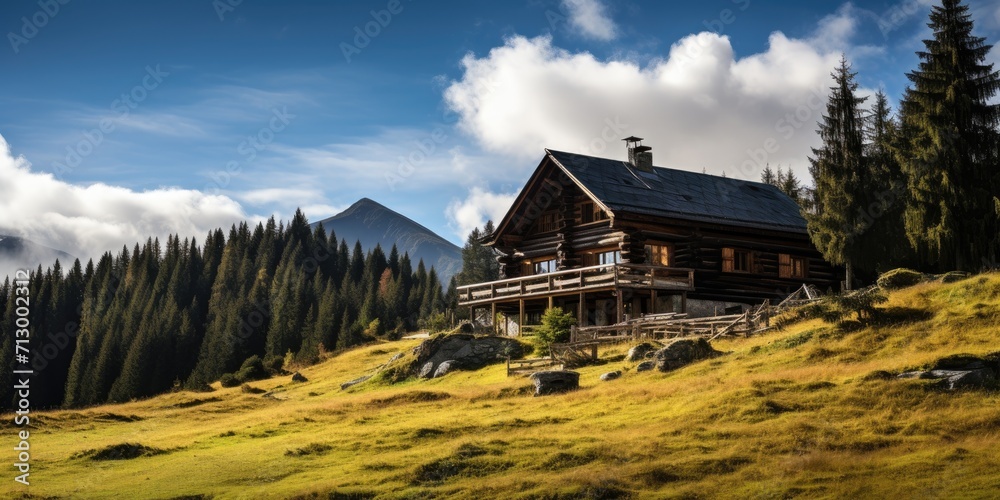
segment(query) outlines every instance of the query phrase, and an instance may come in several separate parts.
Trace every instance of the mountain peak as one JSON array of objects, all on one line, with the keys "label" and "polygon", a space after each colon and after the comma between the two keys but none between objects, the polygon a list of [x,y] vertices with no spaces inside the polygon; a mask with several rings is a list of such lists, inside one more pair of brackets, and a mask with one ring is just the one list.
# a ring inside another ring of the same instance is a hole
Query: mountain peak
[{"label": "mountain peak", "polygon": [[400,255],[407,252],[415,268],[420,259],[424,261],[425,265],[434,267],[443,283],[447,283],[449,279],[461,269],[461,249],[449,241],[413,220],[367,197],[363,197],[342,212],[331,217],[315,222],[311,226],[322,224],[327,231],[333,230],[339,239],[346,240],[349,246],[358,240],[367,251],[379,244],[386,253],[395,244]]}]

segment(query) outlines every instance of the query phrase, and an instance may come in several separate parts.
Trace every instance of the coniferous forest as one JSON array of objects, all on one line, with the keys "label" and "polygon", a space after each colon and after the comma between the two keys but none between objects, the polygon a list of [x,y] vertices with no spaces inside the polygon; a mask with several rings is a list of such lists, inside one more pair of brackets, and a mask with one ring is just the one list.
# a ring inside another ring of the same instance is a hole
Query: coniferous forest
[{"label": "coniferous forest", "polygon": [[[319,225],[314,231],[299,210],[287,226],[272,219],[251,229],[245,222],[231,228],[228,236],[220,229],[210,232],[203,243],[171,236],[164,245],[153,239],[83,265],[77,260],[68,271],[57,262],[52,268],[33,270],[29,284],[31,335],[29,364],[34,371],[31,383],[33,407],[75,407],[141,398],[181,387],[195,390],[256,363],[257,369],[312,364],[328,353],[382,337],[392,338],[430,322],[441,322],[446,299],[436,272],[392,248],[387,256],[378,245],[365,253],[358,242],[352,248]],[[3,311],[0,332],[4,338],[14,339],[15,284],[8,278],[0,287],[0,301]],[[12,366],[0,370],[0,398],[13,400]],[[14,341],[0,345],[0,356],[9,364],[15,361]]]},{"label": "coniferous forest", "polygon": [[[887,96],[880,90],[870,105],[859,94],[854,72],[845,57],[833,73],[834,82],[818,131],[822,142],[810,159],[813,188],[803,195],[788,193],[799,200],[814,244],[829,262],[846,266],[849,281],[870,282],[876,274],[902,265],[929,272],[976,271],[1000,268],[1000,105],[990,103],[1000,90],[1000,72],[986,61],[992,46],[973,34],[974,23],[968,7],[957,0],[944,0],[940,6],[933,6],[930,16],[931,39],[924,40],[925,50],[918,52],[919,66],[906,75],[910,82],[893,117]],[[785,188],[768,169],[761,180]]]}]

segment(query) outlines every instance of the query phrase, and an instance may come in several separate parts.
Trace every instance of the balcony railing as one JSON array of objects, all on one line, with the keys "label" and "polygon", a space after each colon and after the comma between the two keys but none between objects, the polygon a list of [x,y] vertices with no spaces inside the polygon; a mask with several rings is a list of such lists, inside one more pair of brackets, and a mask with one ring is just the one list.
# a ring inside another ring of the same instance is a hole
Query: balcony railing
[{"label": "balcony railing", "polygon": [[625,288],[636,288],[666,290],[693,290],[694,276],[694,269],[639,264],[606,264],[554,272],[462,286],[458,288],[459,305],[473,305],[493,302],[504,299],[516,299],[548,296],[561,293],[584,292],[590,290],[607,290]]}]

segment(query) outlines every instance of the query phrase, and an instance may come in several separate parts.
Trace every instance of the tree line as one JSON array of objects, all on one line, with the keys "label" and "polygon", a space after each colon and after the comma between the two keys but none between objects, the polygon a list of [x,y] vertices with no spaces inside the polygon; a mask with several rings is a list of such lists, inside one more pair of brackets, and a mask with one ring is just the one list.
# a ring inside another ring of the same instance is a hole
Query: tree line
[{"label": "tree line", "polygon": [[[58,262],[47,270],[33,270],[29,285],[31,334],[30,343],[32,407],[74,407],[131,400],[179,388],[202,389],[225,374],[237,371],[245,360],[257,355],[268,366],[316,363],[325,353],[348,348],[381,337],[393,337],[431,323],[441,323],[448,302],[434,267],[427,269],[421,260],[414,269],[409,256],[393,247],[387,256],[380,246],[364,251],[358,241],[352,248],[319,225],[314,231],[299,210],[287,226],[272,219],[251,229],[247,223],[232,226],[227,237],[220,228],[209,233],[204,244],[171,235],[164,246],[155,238],[82,265],[77,259],[68,271]],[[6,341],[0,344],[0,401],[13,401],[13,370],[23,368],[15,363],[15,284],[8,279],[0,287],[0,333]]]},{"label": "tree line", "polygon": [[[894,116],[885,93],[879,90],[870,108],[865,108],[866,97],[859,96],[856,76],[845,57],[833,73],[834,84],[818,129],[822,143],[809,158],[814,187],[798,195],[812,241],[830,263],[846,266],[849,280],[854,276],[870,282],[876,273],[903,266],[938,272],[954,270],[971,271],[998,268],[1000,259],[1000,105],[989,103],[1000,89],[1000,72],[984,62],[992,46],[973,34],[973,22],[968,7],[958,0],[947,0],[932,8],[929,25],[934,35],[924,42],[925,50],[918,52],[919,66],[907,75],[910,83]],[[765,171],[763,181],[778,185],[776,176]]]}]

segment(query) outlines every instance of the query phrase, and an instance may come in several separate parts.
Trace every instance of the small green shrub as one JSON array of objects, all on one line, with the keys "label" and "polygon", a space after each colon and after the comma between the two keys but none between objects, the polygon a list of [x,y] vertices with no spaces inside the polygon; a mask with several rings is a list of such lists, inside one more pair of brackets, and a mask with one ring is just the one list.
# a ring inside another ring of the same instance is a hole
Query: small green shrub
[{"label": "small green shrub", "polygon": [[285,373],[283,366],[285,361],[284,357],[272,354],[265,356],[263,363],[264,368],[270,375],[280,375]]},{"label": "small green shrub", "polygon": [[551,308],[546,310],[542,317],[541,324],[536,330],[537,347],[543,355],[548,354],[548,347],[553,343],[560,343],[569,341],[571,327],[575,325],[576,319],[572,314],[563,312],[561,308]]},{"label": "small green shrub", "polygon": [[220,382],[222,386],[226,388],[240,386],[241,382],[237,377],[237,376],[231,373],[225,373],[220,378]]},{"label": "small green shrub", "polygon": [[268,373],[264,366],[263,362],[259,356],[253,355],[244,361],[236,375],[240,382],[246,382],[268,378]]},{"label": "small green shrub", "polygon": [[889,290],[904,288],[915,285],[923,280],[923,275],[916,271],[904,268],[898,268],[882,274],[877,281],[877,285],[881,288]]},{"label": "small green shrub", "polygon": [[876,305],[886,302],[888,299],[885,293],[879,287],[870,287],[865,289],[850,292],[835,296],[834,301],[838,307],[844,310],[856,313],[858,321],[863,324],[868,324],[877,318],[877,310]]},{"label": "small green shrub", "polygon": [[420,327],[431,332],[439,332],[447,330],[450,327],[447,316],[444,312],[438,312],[432,314],[428,317],[420,320],[419,323]]}]

